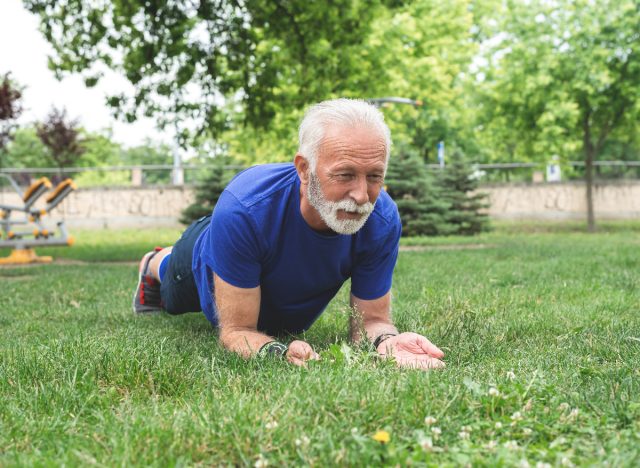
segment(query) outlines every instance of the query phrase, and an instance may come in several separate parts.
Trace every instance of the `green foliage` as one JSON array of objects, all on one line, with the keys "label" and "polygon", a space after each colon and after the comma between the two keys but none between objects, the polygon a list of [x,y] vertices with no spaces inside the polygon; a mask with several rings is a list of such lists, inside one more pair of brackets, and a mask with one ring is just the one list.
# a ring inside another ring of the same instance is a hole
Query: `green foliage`
[{"label": "green foliage", "polygon": [[386,190],[397,204],[402,223],[402,236],[439,235],[446,235],[455,232],[455,227],[447,222],[446,214],[451,205],[443,199],[440,188],[435,182],[435,178],[426,169],[422,160],[418,157],[407,152],[401,152],[392,156],[385,179]]},{"label": "green foliage", "polygon": [[487,216],[482,212],[488,206],[485,200],[486,196],[475,192],[478,186],[477,180],[472,178],[473,169],[464,160],[458,151],[454,153],[444,170],[429,172],[420,158],[407,152],[400,152],[391,158],[386,179],[386,190],[397,204],[403,227],[403,236],[426,236],[458,234],[463,235],[477,234],[487,229]]},{"label": "green foliage", "polygon": [[448,159],[445,169],[439,172],[438,183],[442,202],[449,207],[444,214],[444,219],[447,224],[455,227],[452,233],[464,235],[474,235],[488,228],[488,217],[484,211],[489,206],[486,194],[478,193],[478,181],[473,176],[473,169],[464,159],[459,150],[455,150]]},{"label": "green foliage", "polygon": [[485,67],[477,74],[481,109],[479,118],[487,136],[486,143],[511,155],[512,159],[532,158],[542,162],[555,154],[565,160],[581,152],[586,165],[588,218],[591,230],[595,227],[592,196],[593,161],[598,158],[608,140],[619,130],[625,129],[630,135],[638,131],[637,121],[640,116],[640,65],[638,45],[640,38],[640,13],[638,3],[633,1],[606,0],[595,2],[588,1],[559,0],[551,2],[508,2],[495,11],[501,36],[494,46],[486,48]]},{"label": "green foliage", "polygon": [[[359,2],[339,0],[330,4],[297,0],[286,2],[255,0],[240,2],[206,0],[197,4],[165,1],[150,2],[142,0],[93,4],[78,0],[24,0],[25,7],[41,17],[41,30],[56,51],[49,65],[58,74],[81,72],[90,86],[101,78],[94,69],[105,65],[122,73],[134,88],[134,96],[118,95],[110,97],[109,102],[124,120],[133,121],[140,115],[156,115],[160,125],[175,124],[180,128],[180,138],[184,141],[203,133],[214,135],[227,128],[229,116],[224,106],[220,107],[221,97],[238,97],[243,108],[245,121],[262,128],[281,110],[288,111],[335,94],[342,94],[370,81],[372,77],[368,69],[361,69],[360,49],[370,30],[371,21],[381,7],[381,1]],[[190,132],[184,122],[191,120],[197,128],[195,135]],[[370,67],[378,69],[374,61]]]},{"label": "green foliage", "polygon": [[[145,144],[123,150],[120,155],[120,164],[127,165],[169,165],[173,164],[173,153],[171,148],[166,145],[159,145],[147,140]],[[144,184],[169,184],[171,180],[171,173],[167,170],[145,170],[144,174]]]},{"label": "green foliage", "polygon": [[204,216],[211,214],[220,196],[228,183],[231,179],[234,173],[227,168],[231,161],[229,158],[219,157],[214,159],[214,167],[204,181],[195,186],[195,199],[193,203],[183,210],[180,218],[180,222],[186,225]]},{"label": "green foliage", "polygon": [[38,137],[35,127],[23,127],[16,130],[13,139],[6,148],[4,163],[4,167],[27,168],[50,167],[51,163],[46,156],[46,149],[43,143]]}]

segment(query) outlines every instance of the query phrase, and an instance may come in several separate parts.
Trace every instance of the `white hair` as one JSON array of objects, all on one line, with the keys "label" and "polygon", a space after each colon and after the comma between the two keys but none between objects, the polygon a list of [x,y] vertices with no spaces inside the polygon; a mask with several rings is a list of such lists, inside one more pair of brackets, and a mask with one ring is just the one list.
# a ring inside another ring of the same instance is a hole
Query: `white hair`
[{"label": "white hair", "polygon": [[318,152],[328,126],[333,125],[340,127],[354,128],[361,127],[375,129],[385,140],[385,169],[388,162],[392,143],[389,129],[384,120],[383,114],[374,106],[362,100],[340,98],[321,102],[310,107],[307,111],[299,127],[299,147],[298,151],[309,163],[311,171],[315,173],[318,156]]}]

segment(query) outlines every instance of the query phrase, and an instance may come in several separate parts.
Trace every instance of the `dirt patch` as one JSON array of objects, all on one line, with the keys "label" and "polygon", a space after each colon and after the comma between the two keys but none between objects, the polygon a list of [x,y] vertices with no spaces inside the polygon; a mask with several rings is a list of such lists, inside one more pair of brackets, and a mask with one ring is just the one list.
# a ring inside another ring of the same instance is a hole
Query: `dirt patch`
[{"label": "dirt patch", "polygon": [[413,251],[417,252],[426,251],[438,251],[461,250],[478,250],[491,248],[496,246],[492,244],[448,244],[446,245],[433,245],[411,246],[400,246],[400,251]]},{"label": "dirt patch", "polygon": [[[27,268],[45,265],[78,265],[76,266],[85,265],[128,265],[135,266],[139,265],[139,261],[88,261],[73,259],[59,258],[50,263],[37,263],[15,264],[8,264],[0,265],[0,271],[6,269]],[[9,276],[3,276],[0,272],[0,277],[11,277]]]},{"label": "dirt patch", "polygon": [[32,275],[4,275],[0,273],[0,278],[4,281],[23,281],[32,279],[35,277]]}]

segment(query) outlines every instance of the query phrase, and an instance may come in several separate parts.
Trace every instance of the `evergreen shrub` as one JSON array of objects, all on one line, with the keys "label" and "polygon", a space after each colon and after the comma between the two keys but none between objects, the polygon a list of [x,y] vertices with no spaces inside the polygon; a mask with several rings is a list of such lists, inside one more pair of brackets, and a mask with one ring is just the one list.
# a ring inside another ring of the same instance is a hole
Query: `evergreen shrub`
[{"label": "evergreen shrub", "polygon": [[488,217],[484,211],[487,207],[486,194],[477,193],[478,181],[473,176],[473,169],[464,159],[461,153],[454,151],[445,168],[428,171],[421,158],[406,151],[392,156],[386,178],[386,189],[397,204],[403,227],[403,236],[473,235],[488,229]]}]

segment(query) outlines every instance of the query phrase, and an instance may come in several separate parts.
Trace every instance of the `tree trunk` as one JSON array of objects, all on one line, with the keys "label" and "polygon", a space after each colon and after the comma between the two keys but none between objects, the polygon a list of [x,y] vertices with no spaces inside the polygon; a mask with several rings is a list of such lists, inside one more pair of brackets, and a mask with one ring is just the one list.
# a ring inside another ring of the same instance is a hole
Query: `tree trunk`
[{"label": "tree trunk", "polygon": [[583,133],[583,148],[585,163],[585,173],[587,208],[587,228],[589,232],[595,232],[596,228],[595,223],[593,200],[593,164],[595,149],[591,139],[591,127],[590,122],[591,110],[587,104],[584,109],[587,109],[584,114],[582,121]]},{"label": "tree trunk", "polygon": [[593,158],[594,160],[593,149],[590,144],[585,150],[585,175],[586,187],[587,209],[588,232],[595,232],[596,229],[593,200]]}]

